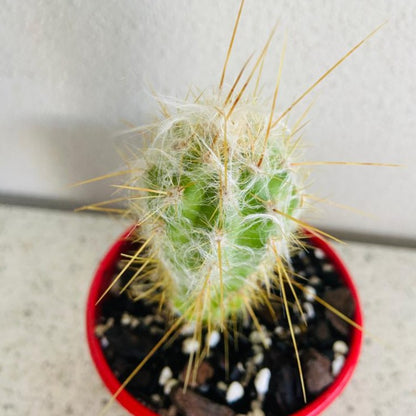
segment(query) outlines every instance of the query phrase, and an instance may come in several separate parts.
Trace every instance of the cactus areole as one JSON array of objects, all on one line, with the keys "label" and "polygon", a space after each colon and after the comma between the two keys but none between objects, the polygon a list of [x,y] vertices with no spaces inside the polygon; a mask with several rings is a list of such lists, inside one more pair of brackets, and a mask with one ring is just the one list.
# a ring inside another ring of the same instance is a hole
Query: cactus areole
[{"label": "cactus areole", "polygon": [[296,238],[296,231],[302,203],[303,175],[291,162],[296,150],[295,139],[283,121],[273,125],[270,120],[270,108],[262,108],[257,99],[240,100],[237,106],[224,105],[224,97],[215,93],[211,98],[200,97],[192,103],[175,103],[167,115],[149,128],[151,143],[144,154],[145,172],[130,179],[129,188],[135,196],[140,188],[140,196],[136,198],[131,195],[130,209],[140,225],[137,229],[141,240],[147,242],[147,266],[157,281],[161,282],[168,303],[179,314],[188,313],[187,320],[196,320],[204,324],[222,325],[225,321],[261,301],[263,292],[273,286],[277,256],[280,264],[288,264],[291,246]]}]

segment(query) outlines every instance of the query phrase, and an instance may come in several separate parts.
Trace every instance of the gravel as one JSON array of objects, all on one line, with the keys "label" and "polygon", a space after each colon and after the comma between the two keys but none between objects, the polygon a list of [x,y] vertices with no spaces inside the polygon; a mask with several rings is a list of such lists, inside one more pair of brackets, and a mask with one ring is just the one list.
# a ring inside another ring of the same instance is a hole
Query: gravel
[{"label": "gravel", "polygon": [[[201,339],[210,346],[210,352],[199,361],[197,368],[192,368],[188,371],[189,359],[200,347],[199,343],[193,336],[195,327],[192,323],[184,326],[171,342],[162,346],[126,387],[128,391],[147,406],[163,416],[227,416],[242,415],[257,416],[288,415],[304,406],[299,374],[286,316],[280,302],[272,302],[273,314],[266,308],[255,310],[261,326],[261,332],[249,319],[239,323],[239,332],[235,340],[233,330],[229,329],[229,371],[227,376],[223,334],[218,331],[203,333]],[[298,297],[304,299],[302,305],[307,323],[302,318],[300,311],[292,314],[308,400],[312,400],[331,384],[342,369],[348,352],[350,326],[315,300],[315,296],[319,296],[349,317],[353,317],[354,305],[349,290],[341,284],[338,274],[321,249],[302,251],[291,259],[295,272],[308,280],[299,278],[298,282],[308,287],[306,292],[296,289]],[[102,316],[96,326],[96,335],[99,339],[108,363],[119,380],[123,381],[159,340],[171,324],[156,307],[143,301],[134,302],[124,293],[120,295],[114,292],[103,302]],[[288,300],[293,303],[293,296],[287,287]],[[183,389],[187,373],[189,377],[187,389]],[[127,281],[131,277],[128,273],[123,278]]]}]

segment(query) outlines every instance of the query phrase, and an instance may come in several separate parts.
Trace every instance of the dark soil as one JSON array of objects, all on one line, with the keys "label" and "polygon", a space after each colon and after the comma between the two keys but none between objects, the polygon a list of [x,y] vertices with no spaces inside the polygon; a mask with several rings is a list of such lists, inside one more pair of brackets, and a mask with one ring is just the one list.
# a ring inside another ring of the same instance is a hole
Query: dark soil
[{"label": "dark soil", "polygon": [[[218,340],[212,335],[210,355],[204,359],[186,391],[182,388],[190,354],[186,351],[192,343],[192,328],[187,332],[186,327],[173,342],[163,346],[141,370],[126,388],[129,393],[160,415],[179,416],[230,416],[238,414],[256,416],[288,415],[304,406],[300,379],[287,319],[281,303],[277,302],[273,304],[277,321],[266,308],[256,311],[266,337],[262,336],[251,321],[240,322],[238,338],[234,339],[234,329],[229,329],[229,376],[226,375],[223,336],[219,334]],[[108,363],[119,380],[124,381],[167,330],[169,325],[158,312],[156,307],[142,301],[134,302],[125,294],[119,295],[115,290],[103,300],[102,315],[96,327],[96,334],[99,338]],[[308,403],[330,385],[341,369],[348,351],[350,327],[343,321],[301,290],[295,289],[307,318],[307,326],[303,322],[299,312],[295,310],[291,315],[295,326],[297,344],[300,353]],[[354,313],[354,304],[350,292],[342,283],[335,269],[319,249],[300,250],[292,259],[294,270],[299,275],[298,282],[316,291],[317,295],[351,318]],[[270,343],[270,348],[266,349],[263,342]],[[127,281],[131,277],[127,273],[123,278]],[[291,294],[288,286],[285,293]],[[293,295],[288,299],[293,302]]]}]

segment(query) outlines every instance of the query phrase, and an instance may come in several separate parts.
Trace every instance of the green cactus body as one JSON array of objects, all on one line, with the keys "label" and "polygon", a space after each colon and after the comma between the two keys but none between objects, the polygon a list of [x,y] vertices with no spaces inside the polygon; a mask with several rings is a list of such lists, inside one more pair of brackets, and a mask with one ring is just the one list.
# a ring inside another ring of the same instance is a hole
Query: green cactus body
[{"label": "green cactus body", "polygon": [[198,304],[198,312],[203,322],[218,325],[257,301],[259,290],[272,283],[276,261],[276,247],[282,259],[287,260],[296,225],[294,218],[298,218],[301,206],[301,186],[298,172],[291,166],[289,155],[292,145],[290,131],[281,122],[271,129],[266,146],[265,142],[269,115],[247,102],[240,104],[226,121],[215,100],[208,100],[193,104],[178,105],[173,116],[164,119],[154,126],[151,146],[145,151],[146,169],[142,177],[133,181],[133,185],[157,191],[144,192],[146,198],[132,207],[142,217],[148,213],[153,218],[144,222],[138,231],[142,239],[151,238],[150,253],[157,262],[156,273],[164,276],[167,288],[167,298],[175,310],[181,313]]}]

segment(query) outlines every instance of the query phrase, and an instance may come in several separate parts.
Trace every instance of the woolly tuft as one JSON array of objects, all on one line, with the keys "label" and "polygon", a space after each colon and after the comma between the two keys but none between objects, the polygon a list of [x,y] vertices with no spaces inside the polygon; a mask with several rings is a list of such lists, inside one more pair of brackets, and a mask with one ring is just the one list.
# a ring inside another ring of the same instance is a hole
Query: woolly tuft
[{"label": "woolly tuft", "polygon": [[224,106],[224,97],[217,93],[202,95],[192,102],[167,101],[163,103],[164,117],[147,129],[152,142],[144,153],[145,167],[143,175],[131,178],[130,185],[134,190],[140,190],[140,198],[130,199],[130,210],[137,218],[140,225],[137,230],[142,240],[148,241],[147,254],[152,272],[163,285],[167,301],[176,312],[183,313],[193,307],[193,319],[209,325],[221,326],[229,319],[261,301],[260,291],[272,286],[275,279],[276,251],[284,264],[288,264],[291,247],[296,240],[296,219],[300,217],[304,174],[291,165],[293,154],[292,134],[284,123],[280,122],[270,128],[270,110],[256,98],[240,99],[235,106],[235,97]]}]

